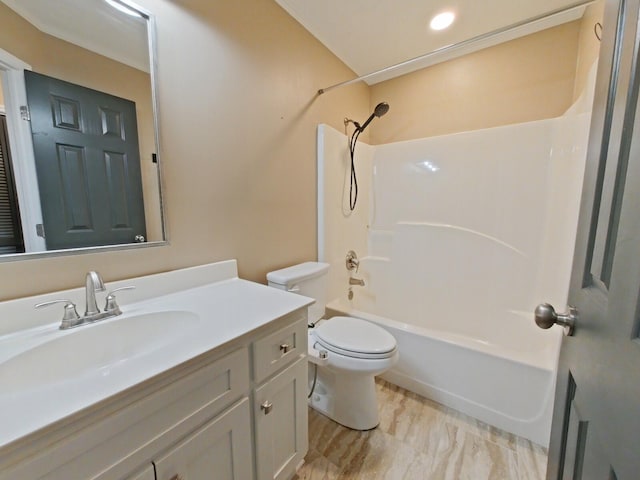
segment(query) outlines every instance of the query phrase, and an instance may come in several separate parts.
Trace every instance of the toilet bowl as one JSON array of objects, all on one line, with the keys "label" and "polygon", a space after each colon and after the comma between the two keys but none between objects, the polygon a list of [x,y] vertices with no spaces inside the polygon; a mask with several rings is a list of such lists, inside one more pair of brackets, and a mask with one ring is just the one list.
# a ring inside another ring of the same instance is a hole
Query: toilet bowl
[{"label": "toilet bowl", "polygon": [[[383,329],[367,321],[350,317],[335,317],[319,322],[315,328],[309,329],[309,348],[322,353],[325,361],[317,369],[317,376],[314,390],[309,400],[310,406],[341,424],[355,430],[368,430],[376,427],[379,422],[375,384],[375,376],[384,372],[393,366],[399,359],[395,338]],[[311,355],[310,362],[316,364],[315,355]]]},{"label": "toilet bowl", "polygon": [[335,317],[321,321],[326,301],[326,279],[329,265],[317,262],[307,262],[270,273],[266,276],[270,286],[316,298],[316,303],[309,310],[308,350],[310,386],[313,390],[308,402],[311,407],[346,427],[358,430],[368,430],[376,427],[379,422],[375,384],[375,377],[392,367],[398,361],[399,355],[395,338],[384,329],[368,321],[351,317]]}]

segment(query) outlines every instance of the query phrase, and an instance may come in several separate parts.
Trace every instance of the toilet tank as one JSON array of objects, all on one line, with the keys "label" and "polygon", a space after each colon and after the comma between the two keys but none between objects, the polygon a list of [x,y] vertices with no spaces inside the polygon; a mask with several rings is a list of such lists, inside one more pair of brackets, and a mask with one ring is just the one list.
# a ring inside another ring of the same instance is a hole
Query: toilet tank
[{"label": "toilet tank", "polygon": [[328,273],[329,263],[313,262],[306,262],[301,264],[296,265],[268,273],[267,276],[268,285],[277,288],[310,297],[316,300],[316,303],[309,307],[309,323],[317,322],[324,314],[327,301]]}]

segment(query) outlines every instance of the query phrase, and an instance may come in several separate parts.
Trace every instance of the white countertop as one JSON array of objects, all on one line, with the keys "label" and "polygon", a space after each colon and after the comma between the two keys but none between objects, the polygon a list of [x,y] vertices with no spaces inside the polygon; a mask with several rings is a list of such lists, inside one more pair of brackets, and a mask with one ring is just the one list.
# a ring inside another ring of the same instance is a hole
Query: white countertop
[{"label": "white countertop", "polygon": [[[171,341],[148,353],[142,344],[139,351],[122,362],[86,372],[82,375],[49,385],[44,385],[12,392],[3,391],[0,383],[0,450],[12,442],[82,410],[200,355],[222,346],[271,322],[297,309],[313,304],[313,299],[232,277],[236,262],[230,268],[228,262],[222,262],[225,270],[222,275],[202,275],[202,270],[192,269],[202,277],[197,281],[175,281],[178,277],[172,272],[117,283],[143,284],[148,291],[154,283],[162,285],[168,275],[177,288],[187,286],[191,287],[172,293],[166,293],[166,284],[162,296],[146,298],[135,303],[127,302],[124,294],[120,299],[123,315],[114,319],[110,319],[64,331],[58,330],[59,321],[31,325],[28,329],[12,331],[0,337],[0,369],[3,363],[56,335],[71,335],[83,329],[98,328],[106,322],[126,322],[127,317],[145,313],[171,310],[192,312],[199,317],[198,321],[192,322]],[[55,295],[29,298],[29,304]],[[5,320],[3,304],[12,302],[0,302],[0,319]],[[7,305],[6,311],[16,312],[16,305]],[[53,318],[60,315],[61,309],[48,313]],[[210,277],[216,281],[198,286],[191,285],[208,281]],[[215,270],[215,263],[207,268]],[[82,362],[80,354],[76,361]]]}]

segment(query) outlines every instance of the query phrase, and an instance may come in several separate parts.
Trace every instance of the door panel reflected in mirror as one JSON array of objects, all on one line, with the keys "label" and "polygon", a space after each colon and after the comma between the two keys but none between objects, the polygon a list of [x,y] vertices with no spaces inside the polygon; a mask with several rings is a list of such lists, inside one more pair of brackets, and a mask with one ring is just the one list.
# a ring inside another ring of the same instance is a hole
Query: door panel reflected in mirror
[{"label": "door panel reflected in mirror", "polygon": [[129,247],[141,242],[165,242],[162,213],[151,56],[149,15],[139,10],[116,9],[104,0],[57,0],[54,8],[49,0],[0,0],[0,16],[3,26],[0,36],[0,73],[2,77],[0,137],[0,261],[21,258],[20,253],[41,255],[45,252],[68,253],[82,249],[108,246]]}]

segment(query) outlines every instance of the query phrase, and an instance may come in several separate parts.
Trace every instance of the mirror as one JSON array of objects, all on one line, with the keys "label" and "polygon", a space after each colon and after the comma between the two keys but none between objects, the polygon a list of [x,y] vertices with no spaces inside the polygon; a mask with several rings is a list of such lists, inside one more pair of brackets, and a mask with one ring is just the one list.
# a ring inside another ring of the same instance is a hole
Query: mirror
[{"label": "mirror", "polygon": [[149,13],[123,0],[0,0],[0,74],[2,81],[0,92],[0,261],[119,248],[128,248],[164,244],[166,239],[163,219],[154,86],[153,20]]}]

